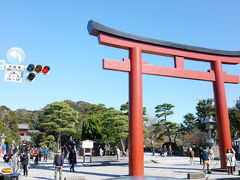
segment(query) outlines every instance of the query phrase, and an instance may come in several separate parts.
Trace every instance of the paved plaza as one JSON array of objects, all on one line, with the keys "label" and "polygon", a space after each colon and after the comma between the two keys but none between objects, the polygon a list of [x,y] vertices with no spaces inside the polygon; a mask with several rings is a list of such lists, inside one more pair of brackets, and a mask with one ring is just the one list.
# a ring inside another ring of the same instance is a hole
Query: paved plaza
[{"label": "paved plaza", "polygon": [[[79,158],[74,172],[70,172],[70,167],[66,160],[63,170],[63,177],[82,177],[88,180],[109,179],[128,175],[128,158],[123,158],[119,161],[113,156],[104,156],[102,157],[93,157],[93,162],[91,163],[87,162],[82,164],[82,158]],[[199,164],[199,158],[196,158],[195,166],[191,166],[190,162],[188,157],[175,156],[169,157],[161,157],[157,155],[153,156],[150,154],[145,154],[145,176],[168,178],[181,179],[187,179],[187,173],[193,173],[202,172],[202,165]],[[46,180],[53,179],[54,175],[54,169],[52,163],[52,159],[47,162],[40,162],[38,168],[30,168],[28,177],[21,176],[20,180]],[[223,179],[227,178],[234,179],[240,179],[240,176],[238,176],[238,170],[240,166],[240,162],[237,162],[237,167],[236,171],[234,175],[228,175],[227,172],[217,172],[213,171],[212,174],[206,174],[205,179]],[[215,160],[211,162],[211,168],[220,168],[220,162]],[[86,161],[90,161],[87,158]]]}]

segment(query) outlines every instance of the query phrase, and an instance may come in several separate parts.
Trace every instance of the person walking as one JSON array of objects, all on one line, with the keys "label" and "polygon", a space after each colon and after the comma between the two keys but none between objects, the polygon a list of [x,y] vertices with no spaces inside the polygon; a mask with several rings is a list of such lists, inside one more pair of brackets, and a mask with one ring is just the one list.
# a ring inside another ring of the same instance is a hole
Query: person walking
[{"label": "person walking", "polygon": [[225,155],[226,156],[227,170],[228,174],[232,174],[233,175],[234,168],[236,164],[235,151],[232,149],[227,149],[227,151]]},{"label": "person walking", "polygon": [[34,160],[34,167],[37,168],[38,168],[39,160],[39,156],[37,155]]},{"label": "person walking", "polygon": [[39,159],[37,160],[41,162],[41,160],[43,152],[42,147],[39,147],[38,154]]},{"label": "person walking", "polygon": [[34,158],[32,157],[34,157],[34,153],[33,148],[30,148],[29,152],[30,156],[30,160],[33,162],[34,162]]},{"label": "person walking", "polygon": [[[211,172],[209,166],[210,166],[209,163],[209,156],[208,147],[204,147],[203,152],[203,171],[206,173],[211,174]],[[207,172],[206,170],[207,167]]]},{"label": "person walking", "polygon": [[167,149],[166,145],[164,145],[163,150],[163,155],[161,156],[166,157],[167,157]]},{"label": "person walking", "polygon": [[11,158],[11,165],[13,169],[13,172],[17,172],[19,169],[19,160],[18,162],[19,159],[18,154],[18,150],[16,149],[13,154]]},{"label": "person walking", "polygon": [[75,149],[72,149],[69,154],[69,162],[71,166],[70,168],[71,169],[69,170],[74,172],[75,170],[74,169],[74,165],[77,163],[76,158],[76,153]]},{"label": "person walking", "polygon": [[24,152],[22,156],[20,158],[22,165],[24,174],[22,175],[27,176],[28,176],[28,163],[29,159],[28,152]]},{"label": "person walking", "polygon": [[36,168],[38,165],[38,150],[39,149],[35,148],[33,150],[34,162]]},{"label": "person walking", "polygon": [[44,161],[47,162],[48,157],[49,149],[46,145],[43,149]]},{"label": "person walking", "polygon": [[169,145],[168,150],[168,155],[171,156],[172,156],[172,151],[173,153],[172,147],[173,146]]},{"label": "person walking", "polygon": [[54,158],[53,164],[55,168],[55,171],[54,180],[57,180],[57,175],[59,172],[59,180],[63,179],[62,178],[62,169],[64,161],[63,157],[60,150],[58,150],[58,151]]},{"label": "person walking", "polygon": [[188,153],[188,154],[190,158],[190,162],[191,166],[194,166],[195,164],[194,158],[195,154],[191,147],[190,146]]}]

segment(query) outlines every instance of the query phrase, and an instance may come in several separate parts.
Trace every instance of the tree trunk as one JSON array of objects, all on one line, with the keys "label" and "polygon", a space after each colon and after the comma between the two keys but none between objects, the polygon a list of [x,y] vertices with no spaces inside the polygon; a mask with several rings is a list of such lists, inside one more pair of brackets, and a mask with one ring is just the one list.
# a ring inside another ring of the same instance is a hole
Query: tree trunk
[{"label": "tree trunk", "polygon": [[126,153],[125,146],[124,142],[122,138],[120,138],[120,140],[122,148],[123,156],[124,156],[128,155]]},{"label": "tree trunk", "polygon": [[177,144],[176,142],[178,134],[175,134],[174,139],[174,143]]},{"label": "tree trunk", "polygon": [[168,136],[170,144],[171,142],[172,144],[171,134],[169,128],[167,128]]},{"label": "tree trunk", "polygon": [[58,136],[57,140],[57,144],[58,150],[61,150],[61,133],[59,133]]},{"label": "tree trunk", "polygon": [[155,151],[154,142],[154,135],[152,135],[150,139],[151,139],[152,150],[153,154],[153,156]]}]

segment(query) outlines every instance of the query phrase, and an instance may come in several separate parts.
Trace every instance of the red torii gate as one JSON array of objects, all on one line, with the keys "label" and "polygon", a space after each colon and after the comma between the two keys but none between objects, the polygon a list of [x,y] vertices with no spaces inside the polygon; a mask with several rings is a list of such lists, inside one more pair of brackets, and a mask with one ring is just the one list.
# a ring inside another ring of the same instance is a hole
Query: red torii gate
[{"label": "red torii gate", "polygon": [[[226,74],[222,69],[222,64],[240,64],[240,51],[228,51],[211,49],[192,46],[146,38],[123,32],[105,26],[95,21],[92,20],[88,22],[88,30],[90,35],[97,36],[99,43],[105,45],[128,50],[129,52],[129,59],[124,57],[123,61],[119,61],[107,59],[103,59],[103,68],[106,69],[120,71],[129,72],[129,132],[130,136],[129,149],[129,175],[134,176],[144,176],[144,151],[143,146],[144,142],[143,131],[142,93],[142,74],[148,74],[189,79],[208,81],[213,83],[214,96],[215,100],[217,119],[217,124],[221,163],[221,168],[226,168],[225,153],[228,148],[232,148],[228,111],[224,83],[240,83],[239,76]],[[142,60],[142,53],[146,53],[164,56],[174,57],[175,68],[158,66],[148,64]],[[211,70],[204,72],[184,69],[184,59],[208,62],[211,64]]]}]

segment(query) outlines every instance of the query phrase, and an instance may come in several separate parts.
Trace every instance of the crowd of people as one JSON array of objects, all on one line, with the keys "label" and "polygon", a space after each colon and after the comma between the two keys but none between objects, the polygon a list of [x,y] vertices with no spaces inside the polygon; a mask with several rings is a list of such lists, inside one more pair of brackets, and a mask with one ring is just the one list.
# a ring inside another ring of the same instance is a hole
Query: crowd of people
[{"label": "crowd of people", "polygon": [[[47,162],[50,157],[49,155],[50,153],[49,149],[47,146],[43,147],[32,147],[25,145],[20,146],[18,147],[10,145],[3,146],[4,148],[5,149],[0,148],[0,152],[2,157],[4,161],[5,162],[10,164],[13,170],[13,172],[18,172],[24,176],[28,176],[28,170],[31,164],[31,168],[38,168],[39,162]],[[77,162],[76,154],[76,150],[74,148],[70,150],[66,149],[62,148],[63,154],[62,154],[61,150],[58,151],[54,157],[53,164],[53,165],[55,169],[55,179],[57,179],[57,174],[59,177],[60,180],[62,176],[62,167],[65,159],[67,158],[69,162],[70,166],[70,171],[75,171],[74,166]]]},{"label": "crowd of people", "polygon": [[[50,157],[50,152],[48,146],[42,147],[31,147],[26,145],[17,147],[10,145],[2,145],[0,149],[0,154],[5,162],[9,163],[12,167],[14,172],[20,172],[23,176],[28,176],[28,170],[30,166],[30,162],[32,168],[37,168],[40,161],[47,162]],[[58,150],[53,159],[53,165],[55,169],[55,173],[54,176],[56,180],[58,176],[60,180],[62,177],[62,169],[65,159],[67,159],[70,165],[70,171],[75,171],[75,165],[77,162],[77,154],[75,148],[68,148],[65,146],[60,150]],[[198,148],[198,152],[194,151],[191,147],[189,147],[187,153],[190,159],[190,165],[195,167],[195,154],[198,154],[200,162],[200,164],[203,164],[203,171],[206,173],[211,174],[210,167],[210,161],[214,159],[214,153],[212,148],[207,146]],[[227,149],[225,156],[227,167],[227,174],[233,174],[235,170],[236,162],[236,154],[234,149]],[[166,157],[167,155],[172,156],[173,151],[171,145],[169,148],[165,146],[159,149],[160,155]],[[120,158],[120,149],[116,148],[117,155],[118,161]],[[99,156],[103,156],[104,152],[101,147],[99,150]]]},{"label": "crowd of people", "polygon": [[[159,146],[158,151],[160,155],[161,156],[165,157],[170,156],[172,156],[173,150],[172,151],[172,147],[170,144],[168,147],[165,145],[162,147]],[[156,154],[155,153],[155,148],[152,148],[152,155]]]},{"label": "crowd of people", "polygon": [[43,147],[35,148],[37,147],[31,147],[27,145],[18,146],[6,145],[2,145],[0,149],[1,155],[3,158],[4,162],[5,162],[9,163],[12,167],[14,172],[18,172],[16,171],[23,172],[21,173],[25,176],[28,176],[28,169],[30,166],[30,162],[31,160],[34,164],[33,168],[34,167],[37,167],[40,160],[41,162],[43,157],[43,161],[47,162],[49,153],[49,149],[47,146]]},{"label": "crowd of people", "polygon": [[[211,174],[212,173],[210,169],[211,160],[213,163],[215,159],[216,158],[218,161],[216,161],[215,162],[216,164],[219,160],[219,159],[221,157],[215,157],[214,152],[212,148],[213,147],[204,146],[202,147],[196,148],[195,146],[194,151],[192,147],[188,147],[187,154],[187,155],[189,158],[190,164],[191,166],[195,166],[196,165],[195,160],[196,154],[199,158],[200,164],[204,165],[203,166],[203,172],[207,174]],[[227,149],[225,156],[226,163],[227,167],[227,172],[228,174],[232,174],[235,172],[236,162],[236,154],[234,150],[235,149]],[[173,151],[171,145],[168,146],[168,148],[165,144],[163,147],[159,147],[159,155],[163,157],[172,156]],[[155,149],[153,147],[152,151],[152,155],[156,154],[155,153]]]},{"label": "crowd of people", "polygon": [[[214,160],[214,153],[212,148],[210,147],[205,146],[204,148],[200,147],[198,152],[200,163],[201,164],[203,164],[203,171],[206,173],[211,174],[210,167],[210,161],[213,160]],[[234,170],[235,172],[236,162],[236,154],[234,150],[235,149],[227,149],[225,156],[226,163],[227,167],[227,173],[233,175]],[[188,150],[188,155],[190,159],[190,163],[193,167],[195,164],[195,159],[194,161],[195,155],[195,153],[191,147]]]}]

